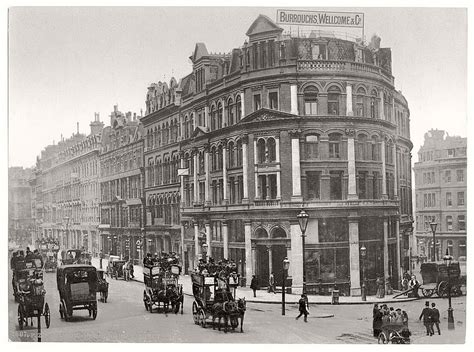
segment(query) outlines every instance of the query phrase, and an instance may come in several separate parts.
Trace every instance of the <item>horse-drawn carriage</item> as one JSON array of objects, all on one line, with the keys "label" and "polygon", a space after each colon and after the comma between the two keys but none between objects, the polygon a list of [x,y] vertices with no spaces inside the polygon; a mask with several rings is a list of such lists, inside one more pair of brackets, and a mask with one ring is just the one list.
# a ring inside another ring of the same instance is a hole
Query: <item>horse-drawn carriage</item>
[{"label": "horse-drawn carriage", "polygon": [[100,294],[100,300],[105,303],[107,302],[108,294],[108,290],[109,284],[106,279],[106,276],[104,270],[99,269],[98,268],[96,272],[97,274],[97,290]]},{"label": "horse-drawn carriage", "polygon": [[408,328],[405,324],[390,322],[382,324],[381,331],[378,336],[378,344],[386,344],[390,343],[395,344],[410,344],[410,339],[411,333]]},{"label": "horse-drawn carriage", "polygon": [[45,296],[46,292],[44,288],[43,279],[43,275],[41,259],[31,259],[27,260],[17,260],[14,274],[15,278],[15,283],[14,287],[15,297],[19,304],[18,309],[18,322],[21,330],[24,326],[28,326],[28,317],[32,326],[33,323],[33,318],[37,317],[39,322],[40,317],[44,315],[47,328],[50,326],[50,310],[48,305],[45,301]]},{"label": "horse-drawn carriage", "polygon": [[61,261],[62,265],[71,265],[75,264],[86,265],[91,265],[91,254],[80,249],[69,249],[64,255]]},{"label": "horse-drawn carriage", "polygon": [[448,294],[448,287],[451,286],[451,296],[458,296],[462,295],[461,286],[461,272],[459,262],[451,262],[449,266],[445,263],[429,262],[425,263],[422,263],[420,268],[422,277],[423,283],[420,287],[422,293],[424,297],[430,297],[434,294],[436,294],[440,297],[446,297]]},{"label": "horse-drawn carriage", "polygon": [[181,314],[183,314],[184,297],[182,285],[178,283],[181,270],[180,265],[174,264],[168,267],[164,267],[161,263],[151,263],[144,265],[143,272],[145,287],[143,294],[143,300],[146,310],[152,313],[155,306],[158,310],[162,307],[166,315],[170,308],[176,315],[181,308]]},{"label": "horse-drawn carriage", "polygon": [[119,256],[110,255],[109,258],[106,274],[110,277],[112,277],[118,280],[118,278],[123,278],[124,280],[128,280],[127,279],[126,275],[124,275],[124,269],[127,262],[128,261],[122,260],[121,260]]},{"label": "horse-drawn carriage", "polygon": [[223,270],[219,274],[213,275],[209,275],[206,273],[191,273],[194,299],[192,310],[194,323],[204,328],[210,323],[210,318],[215,329],[215,320],[218,319],[218,329],[221,330],[221,320],[224,319],[224,331],[227,332],[229,323],[233,330],[238,327],[240,317],[240,331],[243,332],[243,321],[246,308],[246,304],[245,299],[241,299],[235,300],[236,289],[238,285],[238,276],[235,274],[227,275]]},{"label": "horse-drawn carriage", "polygon": [[73,314],[73,310],[88,310],[90,316],[95,320],[97,316],[97,302],[96,295],[98,283],[96,269],[93,265],[79,264],[60,266],[57,271],[57,287],[59,292],[60,300],[59,312],[61,318],[69,321]]},{"label": "horse-drawn carriage", "polygon": [[59,246],[57,243],[53,242],[44,242],[46,243],[41,243],[39,246],[39,250],[42,257],[43,258],[44,266],[45,271],[53,271],[57,269],[57,265]]}]

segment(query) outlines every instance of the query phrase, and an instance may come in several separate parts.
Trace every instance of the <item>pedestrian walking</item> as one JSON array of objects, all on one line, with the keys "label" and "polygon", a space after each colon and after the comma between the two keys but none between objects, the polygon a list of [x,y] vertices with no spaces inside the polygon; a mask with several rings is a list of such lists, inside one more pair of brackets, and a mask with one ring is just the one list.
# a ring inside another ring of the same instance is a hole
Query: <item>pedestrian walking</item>
[{"label": "pedestrian walking", "polygon": [[429,304],[429,301],[425,301],[425,308],[423,309],[421,314],[419,318],[420,322],[423,317],[423,324],[425,325],[426,329],[427,336],[431,336],[435,333],[433,332],[432,319],[432,311]]},{"label": "pedestrian walking", "polygon": [[385,296],[385,292],[384,281],[383,277],[379,276],[376,280],[377,290],[376,297],[378,298],[382,298]]},{"label": "pedestrian walking", "polygon": [[431,329],[434,335],[434,330],[433,325],[436,326],[438,333],[438,335],[441,335],[439,323],[440,323],[440,319],[439,321],[440,315],[439,311],[436,307],[436,305],[437,304],[433,303],[430,305],[432,306],[431,311],[432,309],[432,316],[431,314],[432,320],[432,324]]},{"label": "pedestrian walking", "polygon": [[269,293],[272,292],[275,294],[276,294],[275,285],[274,273],[272,271],[269,277],[269,286],[268,291]]},{"label": "pedestrian walking", "polygon": [[383,314],[379,308],[377,303],[376,305],[375,303],[373,310],[373,333],[374,337],[378,337],[381,331],[382,322],[382,318]]},{"label": "pedestrian walking", "polygon": [[304,322],[307,322],[307,316],[309,313],[308,304],[308,300],[306,294],[302,294],[300,299],[298,303],[299,305],[299,310],[300,314],[294,319],[298,320],[303,314],[304,316]]},{"label": "pedestrian walking", "polygon": [[250,287],[253,291],[253,294],[255,298],[256,296],[256,291],[258,288],[258,280],[255,275],[252,275],[252,277]]}]

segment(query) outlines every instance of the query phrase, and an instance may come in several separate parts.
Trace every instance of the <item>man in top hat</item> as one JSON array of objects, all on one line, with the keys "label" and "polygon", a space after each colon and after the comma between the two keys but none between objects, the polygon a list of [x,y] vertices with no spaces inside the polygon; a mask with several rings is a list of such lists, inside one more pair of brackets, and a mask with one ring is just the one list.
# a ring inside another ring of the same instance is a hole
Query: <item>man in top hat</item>
[{"label": "man in top hat", "polygon": [[307,322],[307,315],[309,314],[308,309],[308,300],[306,294],[301,294],[301,297],[298,303],[299,305],[299,311],[300,313],[296,318],[297,321],[303,314],[304,316],[304,322]]},{"label": "man in top hat", "polygon": [[432,316],[432,322],[431,329],[434,335],[434,325],[436,326],[438,333],[438,335],[441,335],[439,324],[440,322],[439,317],[440,319],[440,314],[438,309],[436,308],[436,304],[432,302],[431,307],[432,313],[431,318]]},{"label": "man in top hat", "polygon": [[432,320],[432,310],[430,307],[429,301],[425,301],[425,307],[422,311],[421,315],[420,315],[419,319],[420,321],[423,317],[423,324],[424,324],[426,328],[427,336],[431,336],[434,334]]}]

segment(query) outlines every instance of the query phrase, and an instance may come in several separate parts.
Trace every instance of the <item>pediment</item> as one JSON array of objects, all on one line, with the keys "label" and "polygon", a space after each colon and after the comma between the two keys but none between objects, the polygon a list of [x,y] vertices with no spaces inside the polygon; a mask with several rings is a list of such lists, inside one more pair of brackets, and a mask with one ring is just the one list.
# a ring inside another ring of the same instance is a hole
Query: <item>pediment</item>
[{"label": "pediment", "polygon": [[290,113],[264,108],[256,111],[244,117],[241,121],[242,122],[266,121],[273,120],[290,119],[299,118],[299,116]]},{"label": "pediment", "polygon": [[260,34],[269,33],[271,32],[280,33],[284,30],[283,29],[277,25],[268,17],[264,15],[259,15],[257,19],[251,25],[246,33],[247,36],[251,37]]},{"label": "pediment", "polygon": [[201,126],[197,126],[194,130],[192,134],[192,138],[203,136],[207,134],[208,132],[206,127]]}]

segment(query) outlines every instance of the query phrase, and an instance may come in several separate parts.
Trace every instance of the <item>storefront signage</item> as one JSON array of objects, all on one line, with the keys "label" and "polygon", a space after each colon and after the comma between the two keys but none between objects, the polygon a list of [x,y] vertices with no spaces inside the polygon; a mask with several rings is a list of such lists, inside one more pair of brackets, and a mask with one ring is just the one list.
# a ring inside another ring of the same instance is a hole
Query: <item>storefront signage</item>
[{"label": "storefront signage", "polygon": [[295,10],[281,10],[277,10],[277,23],[284,25],[297,25],[317,26],[340,27],[350,27],[363,28],[364,24],[364,13],[346,12],[309,11]]}]

